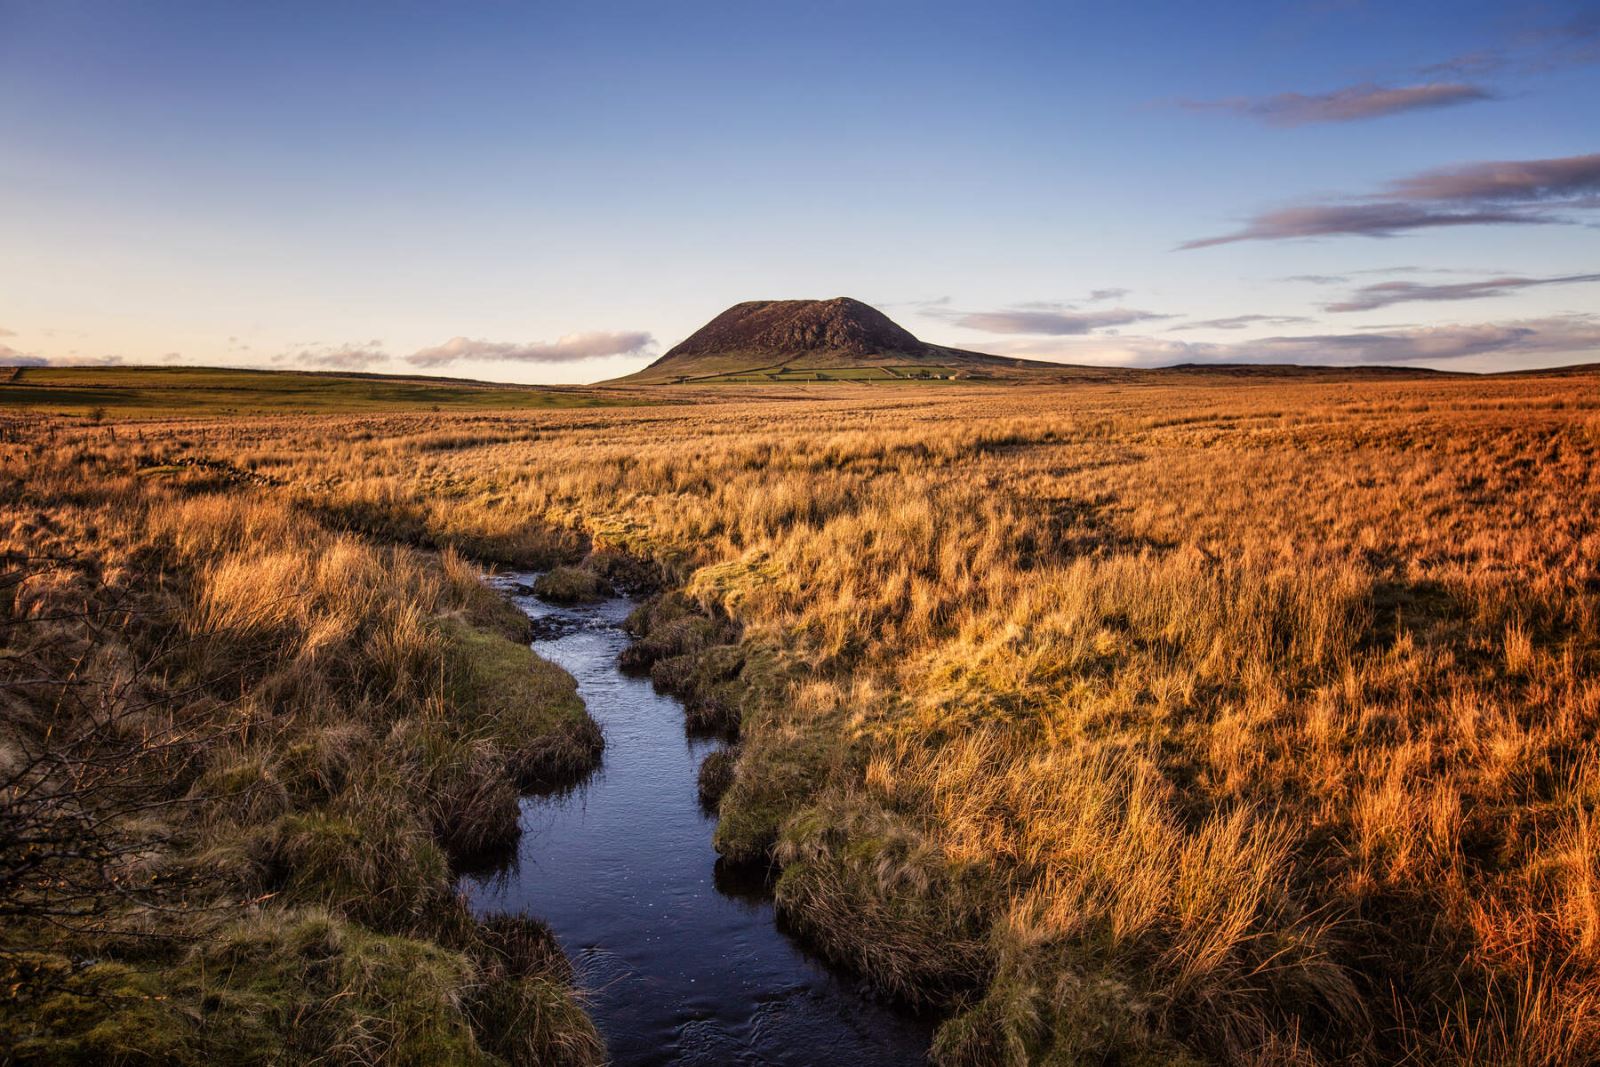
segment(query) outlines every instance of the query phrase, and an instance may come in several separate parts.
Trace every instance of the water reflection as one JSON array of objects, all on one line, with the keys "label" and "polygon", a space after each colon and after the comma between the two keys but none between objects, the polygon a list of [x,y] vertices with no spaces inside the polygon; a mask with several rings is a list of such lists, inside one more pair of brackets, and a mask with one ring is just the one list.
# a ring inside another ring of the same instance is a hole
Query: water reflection
[{"label": "water reflection", "polygon": [[535,651],[573,673],[590,712],[606,732],[602,765],[576,789],[523,801],[523,838],[497,868],[466,872],[463,882],[478,912],[526,912],[549,921],[573,962],[616,1064],[920,1064],[929,1043],[930,1022],[885,1002],[858,980],[831,971],[779,928],[771,900],[772,871],[729,865],[716,858],[709,842],[714,820],[700,807],[695,780],[700,761],[722,743],[714,737],[687,737],[680,704],[618,669],[616,659],[629,640],[620,627],[634,604],[624,598],[568,609],[545,604],[526,594],[528,578],[511,576],[502,585],[535,622]]}]

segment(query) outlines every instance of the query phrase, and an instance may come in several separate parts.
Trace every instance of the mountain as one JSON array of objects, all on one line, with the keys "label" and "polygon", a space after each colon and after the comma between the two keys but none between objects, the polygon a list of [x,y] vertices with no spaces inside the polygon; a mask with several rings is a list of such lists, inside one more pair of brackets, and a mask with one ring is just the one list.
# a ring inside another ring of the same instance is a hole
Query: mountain
[{"label": "mountain", "polygon": [[825,300],[748,301],[731,307],[641,371],[619,381],[650,383],[758,381],[872,380],[993,377],[1023,369],[1065,371],[1060,365],[1002,357],[926,344],[873,307],[854,299],[843,297]]},{"label": "mountain", "polygon": [[1216,384],[1257,379],[1347,380],[1435,376],[1441,372],[1411,368],[1319,366],[1272,364],[1191,364],[1145,369],[1064,364],[998,356],[924,343],[874,307],[849,297],[829,299],[749,301],[732,306],[638,373],[614,380],[614,384],[798,383],[823,381],[984,380],[1149,383],[1179,376]]}]

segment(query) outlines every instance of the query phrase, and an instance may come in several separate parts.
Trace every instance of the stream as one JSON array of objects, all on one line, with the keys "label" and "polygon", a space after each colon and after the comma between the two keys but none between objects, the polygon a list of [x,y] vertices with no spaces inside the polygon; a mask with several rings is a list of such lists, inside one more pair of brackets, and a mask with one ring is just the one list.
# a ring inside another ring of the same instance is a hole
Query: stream
[{"label": "stream", "polygon": [[602,763],[577,789],[522,800],[523,836],[508,867],[462,880],[476,913],[525,913],[546,920],[573,961],[585,1001],[617,1065],[776,1064],[912,1065],[925,1063],[932,1023],[875,995],[862,981],[829,967],[783,931],[763,877],[725,869],[710,844],[715,818],[699,806],[696,781],[700,761],[722,742],[687,736],[680,702],[654,690],[649,680],[623,674],[617,659],[630,640],[621,627],[636,602],[625,598],[561,608],[520,593],[532,575],[501,575],[493,583],[535,622],[534,652],[571,672],[588,709],[607,737]]}]

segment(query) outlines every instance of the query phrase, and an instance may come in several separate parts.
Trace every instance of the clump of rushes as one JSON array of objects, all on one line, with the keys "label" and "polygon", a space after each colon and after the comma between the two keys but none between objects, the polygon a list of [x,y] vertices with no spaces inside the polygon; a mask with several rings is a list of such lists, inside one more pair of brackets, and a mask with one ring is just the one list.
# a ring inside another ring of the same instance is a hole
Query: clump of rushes
[{"label": "clump of rushes", "polygon": [[980,987],[992,967],[978,880],[903,819],[848,797],[834,796],[786,822],[774,853],[783,870],[776,887],[777,905],[785,917],[827,955],[872,978],[881,987],[910,1001],[947,1001],[955,994]]},{"label": "clump of rushes", "polygon": [[702,762],[697,775],[698,800],[706,810],[715,811],[734,779],[737,756],[733,749],[719,748],[709,753]]},{"label": "clump of rushes", "polygon": [[[624,623],[624,629],[636,639],[623,653],[621,662],[626,670],[647,670],[655,660],[671,655],[676,655],[708,644],[714,631],[697,602],[680,592],[670,591],[651,596],[634,608]],[[699,637],[690,636],[694,627],[702,627]],[[676,624],[683,624],[676,629],[670,629]]]},{"label": "clump of rushes", "polygon": [[118,963],[98,963],[61,976],[38,1002],[26,1026],[13,1014],[0,1023],[0,1034],[9,1039],[10,1061],[24,1065],[158,1062],[181,1065],[328,1062],[424,1065],[457,1064],[594,1065],[604,1060],[600,1038],[571,995],[563,957],[538,924],[497,920],[462,951],[417,938],[379,934],[325,910],[279,908],[227,927],[157,973]]},{"label": "clump of rushes", "polygon": [[518,787],[509,775],[506,755],[488,737],[473,737],[448,724],[442,715],[408,719],[396,724],[385,744],[397,767],[419,785],[435,839],[457,863],[505,850],[520,837]]},{"label": "clump of rushes", "polygon": [[732,738],[737,736],[746,688],[740,677],[746,665],[747,652],[738,642],[740,629],[729,619],[707,613],[694,601],[677,592],[653,597],[632,612],[625,626],[637,639],[622,653],[621,664],[626,671],[647,672],[656,688],[678,697],[685,705],[688,729],[696,733],[713,733]]},{"label": "clump of rushes", "polygon": [[678,696],[684,702],[689,730],[698,733],[718,733],[730,737],[736,736],[739,728],[744,689],[739,680],[745,661],[745,652],[739,645],[717,644],[692,652],[656,660],[650,667],[650,678],[658,689]]},{"label": "clump of rushes", "polygon": [[0,735],[0,760],[20,774],[5,817],[27,812],[37,831],[74,841],[34,873],[0,877],[0,980],[13,992],[0,1006],[0,1039],[10,1063],[177,1063],[600,1064],[604,1048],[570,987],[570,970],[538,924],[505,920],[480,928],[456,896],[452,864],[515,840],[519,784],[572,775],[593,766],[601,741],[569,677],[523,645],[527,626],[461,557],[373,543],[327,528],[264,482],[240,481],[223,492],[121,473],[119,456],[86,451],[29,458],[25,472],[6,468],[11,503],[51,509],[50,522],[0,530],[0,551],[17,566],[0,599],[0,687],[9,702]]},{"label": "clump of rushes", "polygon": [[549,734],[521,739],[508,755],[507,771],[524,792],[538,792],[568,788],[576,783],[595,766],[604,747],[604,737],[599,725],[586,717],[571,719],[555,725]]},{"label": "clump of rushes", "polygon": [[290,901],[322,905],[378,929],[397,931],[421,930],[450,897],[451,882],[446,855],[434,839],[430,823],[411,805],[399,802],[399,795],[372,783],[339,798],[329,808],[285,816],[274,827],[265,858],[268,870],[276,876],[268,884]]},{"label": "clump of rushes", "polygon": [[657,588],[663,581],[662,568],[652,561],[612,548],[596,548],[584,560],[582,565],[584,569],[600,577],[614,589],[631,594],[638,594]]},{"label": "clump of rushes", "polygon": [[613,594],[613,590],[606,580],[593,571],[580,566],[559,565],[539,576],[533,583],[532,587],[535,594],[545,600],[560,604],[573,604],[599,601]]},{"label": "clump of rushes", "polygon": [[475,992],[472,1012],[485,1049],[511,1063],[582,1067],[604,1060],[604,1045],[597,1031],[570,994],[571,966],[547,926],[537,920],[519,916],[497,916],[478,924],[472,949],[485,979]]}]

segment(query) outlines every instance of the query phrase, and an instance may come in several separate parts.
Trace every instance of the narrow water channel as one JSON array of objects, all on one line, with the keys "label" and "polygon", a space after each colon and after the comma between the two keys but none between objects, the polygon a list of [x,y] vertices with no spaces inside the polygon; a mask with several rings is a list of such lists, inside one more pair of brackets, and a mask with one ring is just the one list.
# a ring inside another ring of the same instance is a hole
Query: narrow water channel
[{"label": "narrow water channel", "polygon": [[932,1025],[884,1001],[855,979],[829,969],[779,928],[769,893],[759,879],[722,871],[710,842],[715,819],[700,809],[695,781],[701,759],[720,742],[686,737],[683,709],[675,699],[655,692],[648,680],[622,674],[617,659],[630,640],[620,627],[635,603],[621,598],[572,608],[556,607],[516,592],[531,576],[507,575],[496,582],[535,622],[534,651],[569,671],[607,739],[602,764],[580,787],[561,795],[523,800],[524,835],[510,867],[464,881],[476,912],[530,913],[547,921],[574,962],[588,1003],[616,1065],[787,1064],[911,1065],[924,1063]]}]

